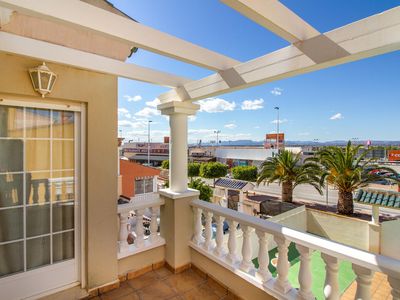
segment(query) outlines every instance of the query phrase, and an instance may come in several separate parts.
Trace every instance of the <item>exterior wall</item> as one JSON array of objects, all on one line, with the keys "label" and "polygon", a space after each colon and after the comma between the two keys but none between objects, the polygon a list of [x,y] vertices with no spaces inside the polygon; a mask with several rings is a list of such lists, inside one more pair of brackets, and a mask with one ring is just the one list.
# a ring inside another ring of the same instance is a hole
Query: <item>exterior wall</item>
[{"label": "exterior wall", "polygon": [[320,212],[315,210],[307,209],[307,232],[347,245],[367,251],[369,250],[369,222],[360,220],[325,212]]},{"label": "exterior wall", "polygon": [[223,267],[199,253],[195,250],[191,249],[191,260],[193,265],[194,265],[202,271],[207,274],[214,278],[223,285],[227,286],[233,293],[243,299],[262,300],[275,299],[275,298],[240,277],[229,270]]},{"label": "exterior wall", "polygon": [[396,220],[392,221],[388,221],[381,224],[381,238],[380,242],[381,254],[384,255],[395,258],[396,259],[400,259],[400,241],[399,237],[400,225],[400,220]]},{"label": "exterior wall", "polygon": [[158,263],[164,261],[165,257],[165,246],[155,248],[130,256],[118,260],[118,275],[122,275],[128,272],[140,270],[153,264]]},{"label": "exterior wall", "polygon": [[135,178],[140,177],[150,177],[159,176],[160,170],[153,168],[147,167],[134,162],[132,162],[125,160],[120,160],[120,173],[122,176],[122,195],[129,197],[135,197]]},{"label": "exterior wall", "polygon": [[34,91],[27,70],[43,62],[18,56],[0,53],[1,68],[0,83],[0,97],[22,100],[64,104],[80,102],[86,104],[87,111],[86,130],[87,137],[86,142],[86,153],[90,153],[86,158],[86,194],[81,201],[86,207],[86,232],[85,250],[87,274],[87,284],[89,288],[99,286],[117,279],[118,272],[116,240],[118,236],[117,225],[115,221],[117,208],[117,150],[117,77],[91,72],[54,64],[48,64],[49,68],[59,75],[53,91],[50,96],[43,99]]}]

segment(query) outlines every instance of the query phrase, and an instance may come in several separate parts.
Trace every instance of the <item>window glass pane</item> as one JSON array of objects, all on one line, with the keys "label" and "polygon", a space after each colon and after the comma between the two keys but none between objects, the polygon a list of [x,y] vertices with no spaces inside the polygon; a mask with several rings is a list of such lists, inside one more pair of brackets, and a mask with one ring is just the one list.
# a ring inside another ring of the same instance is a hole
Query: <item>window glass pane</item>
[{"label": "window glass pane", "polygon": [[50,207],[48,203],[43,205],[39,205],[29,206],[26,209],[26,233],[27,237],[31,237],[50,233]]},{"label": "window glass pane", "polygon": [[62,111],[53,111],[53,121],[52,119],[53,127],[53,138],[74,138],[74,112]]},{"label": "window glass pane", "polygon": [[21,239],[23,238],[23,207],[19,208],[14,208],[10,209],[0,210],[0,242],[4,242],[9,241]]},{"label": "window glass pane", "polygon": [[25,118],[26,138],[50,138],[50,110],[31,108],[26,108],[25,114]]},{"label": "window glass pane", "polygon": [[0,277],[6,275],[11,275],[9,274],[20,272],[24,270],[24,261],[23,254],[24,256],[23,245],[23,241],[19,242],[2,245],[0,245]]},{"label": "window glass pane", "polygon": [[6,140],[0,140],[0,173],[7,172],[23,172],[23,140],[16,140],[12,139]]},{"label": "window glass pane", "polygon": [[53,142],[53,164],[52,166],[53,170],[72,169],[74,168],[74,141],[56,140],[54,141]]},{"label": "window glass pane", "polygon": [[46,237],[41,237],[27,240],[26,244],[27,250],[27,269],[31,269],[45,265],[50,264],[50,236],[44,236]]},{"label": "window glass pane", "polygon": [[26,140],[26,151],[25,155],[26,159],[26,167],[27,171],[39,171],[50,170],[50,142],[46,140]]},{"label": "window glass pane", "polygon": [[26,173],[26,204],[32,204],[45,203],[50,201],[50,188],[49,184],[50,172],[34,172],[32,173]]},{"label": "window glass pane", "polygon": [[23,108],[17,107],[4,106],[0,106],[0,137],[23,137]]},{"label": "window glass pane", "polygon": [[74,258],[74,233],[72,230],[71,232],[67,232],[59,234],[54,234],[53,237],[53,262],[58,262],[60,261]]},{"label": "window glass pane", "polygon": [[146,179],[145,182],[145,193],[149,193],[153,192],[153,179]]},{"label": "window glass pane", "polygon": [[23,174],[6,174],[4,175],[0,175],[0,207],[6,207],[19,205],[23,205]]},{"label": "window glass pane", "polygon": [[74,171],[53,171],[51,181],[52,201],[69,200],[75,199],[74,198]]},{"label": "window glass pane", "polygon": [[144,180],[135,180],[135,194],[143,194],[144,192]]},{"label": "window glass pane", "polygon": [[63,202],[59,203],[54,203],[52,209],[53,219],[52,217],[53,227],[53,232],[63,231],[64,230],[73,229],[74,227],[74,202]]}]

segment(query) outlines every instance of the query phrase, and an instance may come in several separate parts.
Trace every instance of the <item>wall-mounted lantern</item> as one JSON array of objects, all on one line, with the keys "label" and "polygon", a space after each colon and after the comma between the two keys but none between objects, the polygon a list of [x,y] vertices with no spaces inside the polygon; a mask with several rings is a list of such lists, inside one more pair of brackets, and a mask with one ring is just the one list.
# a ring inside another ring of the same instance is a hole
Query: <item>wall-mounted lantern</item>
[{"label": "wall-mounted lantern", "polygon": [[52,91],[55,82],[57,78],[57,75],[48,68],[44,62],[43,63],[43,64],[37,67],[29,69],[29,74],[35,91],[36,91],[41,94],[43,98]]}]

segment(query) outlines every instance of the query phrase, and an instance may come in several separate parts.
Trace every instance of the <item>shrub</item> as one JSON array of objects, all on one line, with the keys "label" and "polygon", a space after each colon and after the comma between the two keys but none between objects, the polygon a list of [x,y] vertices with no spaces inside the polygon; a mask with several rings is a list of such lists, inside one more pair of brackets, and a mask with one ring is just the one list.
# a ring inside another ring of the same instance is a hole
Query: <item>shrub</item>
[{"label": "shrub", "polygon": [[188,175],[190,178],[197,177],[199,176],[200,172],[200,163],[189,163],[188,166]]},{"label": "shrub", "polygon": [[211,163],[206,163],[201,165],[200,170],[200,176],[204,178],[214,179],[214,187],[215,185],[215,178],[224,177],[227,173],[227,166],[224,164],[217,162],[209,162]]},{"label": "shrub", "polygon": [[213,191],[206,183],[199,178],[194,180],[193,180],[188,184],[189,188],[195,189],[199,191],[200,192],[199,199],[209,202],[210,202],[211,196],[212,198]]},{"label": "shrub", "polygon": [[164,160],[163,162],[162,160],[162,165],[160,166],[164,169],[169,169],[169,160]]},{"label": "shrub", "polygon": [[232,174],[234,179],[249,181],[253,182],[257,180],[257,167],[255,166],[238,166],[233,168],[232,169]]}]

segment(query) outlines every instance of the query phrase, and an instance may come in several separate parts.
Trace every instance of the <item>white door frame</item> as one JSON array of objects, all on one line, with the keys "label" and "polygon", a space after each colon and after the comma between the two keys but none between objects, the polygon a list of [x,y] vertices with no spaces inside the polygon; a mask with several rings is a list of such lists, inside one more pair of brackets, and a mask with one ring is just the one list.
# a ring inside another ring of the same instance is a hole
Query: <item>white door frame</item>
[{"label": "white door frame", "polygon": [[[78,285],[85,289],[87,283],[86,256],[86,190],[86,106],[84,103],[74,104],[62,104],[55,102],[40,102],[36,99],[19,100],[0,98],[0,105],[48,109],[70,111],[79,113],[79,117],[75,119],[75,175],[75,192],[77,196],[77,204],[74,211],[75,215],[75,255],[75,265],[77,281],[73,283],[47,290],[42,293],[34,295],[30,295],[27,299],[35,299]],[[24,277],[35,276],[40,276],[40,273],[58,269],[71,262],[70,260],[52,265],[13,275],[6,277],[0,279],[0,281],[6,282],[20,279]]]}]

